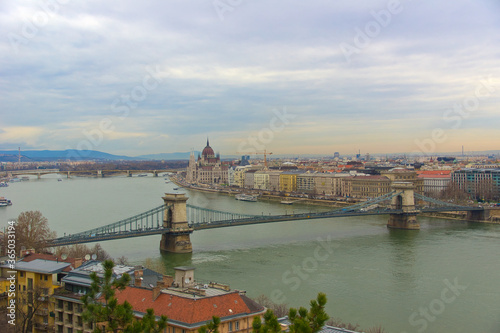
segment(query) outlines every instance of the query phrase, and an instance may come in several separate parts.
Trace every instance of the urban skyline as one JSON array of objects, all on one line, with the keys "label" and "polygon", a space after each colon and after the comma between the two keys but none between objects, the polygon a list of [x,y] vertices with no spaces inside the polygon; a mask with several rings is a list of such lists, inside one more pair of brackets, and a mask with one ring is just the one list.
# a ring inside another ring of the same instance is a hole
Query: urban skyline
[{"label": "urban skyline", "polygon": [[60,0],[39,3],[21,1],[3,3],[0,9],[0,29],[5,37],[0,42],[2,66],[0,80],[2,116],[0,120],[0,149],[42,150],[89,149],[130,156],[167,152],[198,150],[208,135],[222,155],[239,155],[264,149],[282,154],[364,153],[432,153],[460,151],[463,145],[467,151],[497,150],[500,137],[497,105],[500,100],[500,68],[498,64],[499,4],[493,0],[474,3],[463,0],[453,2],[375,1],[354,4],[347,1],[328,4],[321,2],[232,2],[216,1],[197,4],[178,1],[145,5],[130,1],[71,3]]}]

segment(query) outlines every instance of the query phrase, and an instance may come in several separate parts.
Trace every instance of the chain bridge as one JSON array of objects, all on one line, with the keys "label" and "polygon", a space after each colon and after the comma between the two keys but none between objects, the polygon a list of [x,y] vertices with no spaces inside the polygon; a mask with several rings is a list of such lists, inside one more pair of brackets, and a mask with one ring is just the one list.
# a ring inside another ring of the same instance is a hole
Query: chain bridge
[{"label": "chain bridge", "polygon": [[391,192],[376,198],[371,199],[361,203],[320,213],[308,213],[277,215],[252,215],[221,211],[187,204],[188,198],[183,194],[166,194],[163,198],[164,204],[139,214],[110,224],[50,240],[50,246],[55,247],[76,244],[161,234],[160,250],[168,252],[181,253],[187,253],[192,252],[192,245],[190,239],[190,234],[197,230],[286,221],[372,215],[389,215],[387,227],[403,229],[420,229],[416,216],[420,213],[455,211],[467,212],[468,220],[487,220],[489,211],[479,207],[461,206],[427,197],[414,192],[414,186],[410,183],[393,183]]}]

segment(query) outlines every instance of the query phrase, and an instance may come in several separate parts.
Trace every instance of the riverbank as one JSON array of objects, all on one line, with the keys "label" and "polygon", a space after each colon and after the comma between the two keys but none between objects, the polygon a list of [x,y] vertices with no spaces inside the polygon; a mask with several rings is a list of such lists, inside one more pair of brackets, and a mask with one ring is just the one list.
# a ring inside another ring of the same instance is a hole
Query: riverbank
[{"label": "riverbank", "polygon": [[[258,195],[259,200],[273,202],[290,202],[287,204],[292,204],[299,201],[301,204],[321,206],[335,208],[342,208],[364,201],[351,199],[349,202],[344,201],[315,199],[287,196],[282,196],[265,193],[269,191],[264,191],[253,189],[242,190],[226,188],[212,188],[207,185],[207,187],[197,186],[188,183],[176,176],[170,176],[171,181],[178,186],[196,191],[211,193],[217,193],[229,196],[234,196],[243,192]],[[454,212],[443,212],[423,213],[419,214],[422,216],[443,219],[463,221],[467,221],[467,212],[456,211]],[[500,209],[491,208],[491,215],[488,220],[478,221],[468,221],[475,223],[481,223],[500,224]]]},{"label": "riverbank", "polygon": [[296,202],[303,204],[320,206],[336,208],[340,208],[352,205],[362,201],[361,200],[349,199],[351,201],[329,200],[315,199],[290,196],[283,196],[272,194],[267,191],[252,189],[245,189],[245,191],[232,188],[216,188],[197,186],[189,184],[175,176],[170,176],[169,179],[178,186],[192,190],[209,193],[217,193],[230,196],[234,196],[240,193],[246,193],[256,195],[258,196],[259,200],[274,202],[281,202],[285,201],[290,202],[287,204],[292,204]]}]

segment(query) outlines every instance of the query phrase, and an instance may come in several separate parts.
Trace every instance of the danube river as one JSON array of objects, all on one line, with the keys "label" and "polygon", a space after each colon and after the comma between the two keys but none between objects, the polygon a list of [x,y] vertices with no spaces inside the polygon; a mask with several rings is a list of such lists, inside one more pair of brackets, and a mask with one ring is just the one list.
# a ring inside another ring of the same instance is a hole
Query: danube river
[{"label": "danube river", "polygon": [[[114,257],[126,256],[132,264],[141,264],[147,257],[166,266],[167,273],[173,273],[172,268],[179,265],[194,265],[197,279],[217,281],[230,284],[232,288],[246,290],[250,297],[265,294],[290,306],[306,306],[320,291],[327,293],[327,313],[346,322],[358,323],[363,329],[381,324],[388,332],[500,332],[500,226],[468,223],[420,217],[421,231],[387,230],[385,216],[373,216],[285,222],[197,231],[192,235],[193,253],[186,255],[161,255],[158,250],[160,235],[103,242],[101,246]],[[225,195],[199,193],[185,190],[173,191],[175,184],[165,182],[163,177],[76,178],[57,181],[57,175],[46,175],[43,179],[10,184],[9,188],[0,188],[0,195],[12,200],[13,206],[0,208],[0,228],[24,210],[39,210],[49,221],[50,227],[60,235],[78,232],[117,221],[160,205],[164,192],[187,192],[191,204],[227,211],[257,214],[270,214],[327,210],[323,208],[295,204],[291,206],[265,202],[241,202]]]}]

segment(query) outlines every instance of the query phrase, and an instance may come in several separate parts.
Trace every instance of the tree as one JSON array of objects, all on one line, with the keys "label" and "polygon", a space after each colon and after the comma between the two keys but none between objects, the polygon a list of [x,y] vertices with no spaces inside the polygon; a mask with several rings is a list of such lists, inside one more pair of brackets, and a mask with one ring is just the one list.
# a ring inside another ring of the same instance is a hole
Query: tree
[{"label": "tree", "polygon": [[291,323],[289,327],[291,333],[315,333],[321,330],[325,323],[329,318],[324,309],[327,301],[327,296],[323,293],[319,293],[316,300],[311,300],[310,305],[310,309],[309,311],[303,307],[300,307],[298,311],[294,308],[290,308],[289,315],[289,319]]},{"label": "tree", "polygon": [[198,333],[219,333],[219,326],[221,321],[219,317],[215,316],[213,316],[211,321],[209,321],[198,329]]},{"label": "tree", "polygon": [[96,260],[103,261],[111,258],[111,256],[103,249],[99,243],[97,243],[92,248],[87,246],[83,244],[77,244],[70,246],[59,247],[56,251],[56,255],[61,256],[59,255],[66,254],[71,258],[84,258],[88,254],[93,255],[91,254],[96,254],[97,257]]},{"label": "tree", "polygon": [[[440,193],[440,197],[443,199],[450,199],[457,203],[464,202],[468,199],[469,199],[470,195],[468,194],[466,189],[462,189],[457,182],[450,181],[445,189]],[[466,184],[464,188],[468,188],[468,184]]]},{"label": "tree", "polygon": [[56,237],[55,231],[51,231],[48,225],[48,220],[42,215],[40,211],[27,211],[22,213],[18,216],[15,234],[16,234],[16,252],[18,255],[22,246],[28,249],[32,248],[38,252],[47,247],[47,241]]},{"label": "tree", "polygon": [[281,327],[278,321],[277,317],[271,309],[268,309],[264,315],[264,321],[263,325],[259,316],[255,317],[252,324],[253,329],[253,333],[280,333],[281,331]]},{"label": "tree", "polygon": [[34,288],[17,292],[16,297],[16,312],[18,331],[23,333],[32,332],[33,322],[34,317],[37,311],[44,308],[47,309],[47,300],[48,302],[47,290],[39,287],[34,287]]},{"label": "tree", "polygon": [[111,332],[139,333],[140,332],[153,333],[160,332],[167,326],[167,317],[162,315],[159,321],[156,322],[153,309],[148,309],[143,319],[139,320],[134,319],[133,310],[131,304],[126,301],[122,304],[118,304],[118,301],[115,295],[116,290],[124,290],[130,281],[130,276],[125,273],[119,278],[113,280],[113,270],[114,264],[112,260],[107,260],[102,263],[104,270],[104,275],[102,281],[95,272],[91,273],[90,277],[92,281],[90,291],[81,298],[84,305],[83,319],[87,322],[93,323],[94,327],[94,333]]},{"label": "tree", "polygon": [[263,295],[261,295],[254,299],[254,301],[263,306],[267,308],[272,310],[275,315],[279,318],[286,316],[289,312],[289,308],[288,308],[287,304],[277,304],[270,300],[268,296],[261,294]]}]

